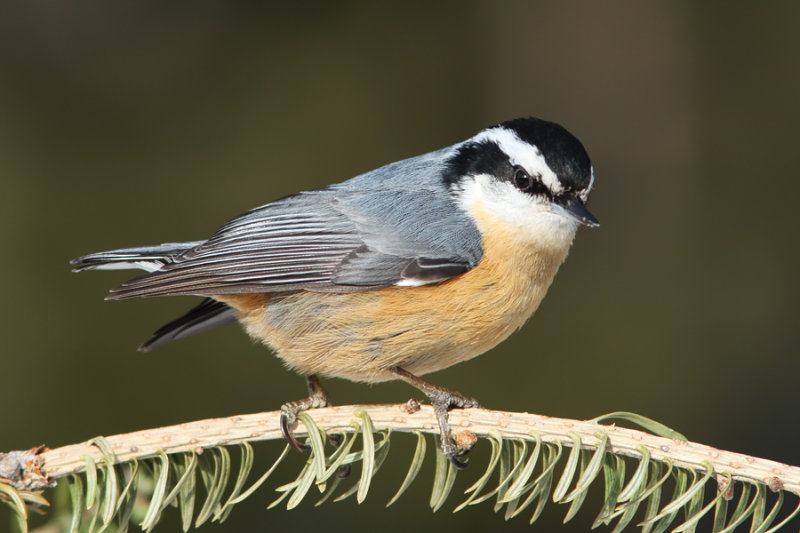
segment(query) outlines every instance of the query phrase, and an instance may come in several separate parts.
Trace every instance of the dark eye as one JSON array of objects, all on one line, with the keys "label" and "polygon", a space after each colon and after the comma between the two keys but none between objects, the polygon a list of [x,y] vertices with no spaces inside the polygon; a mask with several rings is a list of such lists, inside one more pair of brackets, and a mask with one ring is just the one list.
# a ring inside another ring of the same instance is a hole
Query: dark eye
[{"label": "dark eye", "polygon": [[533,180],[529,174],[523,169],[517,166],[514,173],[514,184],[519,190],[524,191],[529,191],[533,184]]}]

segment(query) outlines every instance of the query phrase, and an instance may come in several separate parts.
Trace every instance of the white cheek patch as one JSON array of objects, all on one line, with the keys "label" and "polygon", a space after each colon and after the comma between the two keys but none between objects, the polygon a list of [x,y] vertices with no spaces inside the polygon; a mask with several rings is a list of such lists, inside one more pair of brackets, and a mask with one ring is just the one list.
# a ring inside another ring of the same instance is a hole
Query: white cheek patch
[{"label": "white cheek patch", "polygon": [[510,183],[500,182],[488,175],[483,174],[467,180],[458,191],[458,198],[461,208],[473,217],[477,208],[484,210],[495,220],[512,229],[517,238],[526,241],[543,241],[552,242],[564,239],[571,240],[579,224],[577,220],[560,207],[544,199],[533,197],[520,191]]},{"label": "white cheek patch", "polygon": [[532,176],[541,176],[542,183],[555,195],[564,192],[564,188],[553,171],[547,164],[538,148],[520,139],[515,132],[502,127],[498,127],[483,131],[472,139],[476,142],[495,142],[503,152],[507,154],[512,164],[521,166]]}]

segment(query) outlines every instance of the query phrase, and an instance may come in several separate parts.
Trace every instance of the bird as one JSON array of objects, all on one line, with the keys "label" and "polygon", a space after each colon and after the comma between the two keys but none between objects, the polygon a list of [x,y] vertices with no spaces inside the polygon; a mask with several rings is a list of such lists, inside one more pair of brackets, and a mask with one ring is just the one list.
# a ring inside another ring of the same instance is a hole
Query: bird
[{"label": "bird", "polygon": [[142,269],[148,272],[112,288],[107,300],[172,295],[191,295],[205,298],[196,307],[160,328],[139,348],[144,351],[214,327],[238,321],[252,338],[267,345],[288,368],[307,378],[308,397],[281,405],[280,426],[286,440],[299,450],[304,447],[290,433],[300,411],[331,405],[319,377],[374,383],[400,379],[427,395],[437,416],[442,452],[457,468],[466,466],[450,434],[448,412],[453,408],[481,407],[476,400],[432,383],[420,377],[482,355],[519,329],[539,307],[580,226],[596,227],[600,223],[585,207],[594,183],[594,169],[582,143],[561,125],[534,117],[509,120],[484,129],[465,141],[422,155],[394,162],[328,187],[300,192],[262,205],[227,222],[207,240],[118,249],[86,255],[72,260],[74,270]]}]

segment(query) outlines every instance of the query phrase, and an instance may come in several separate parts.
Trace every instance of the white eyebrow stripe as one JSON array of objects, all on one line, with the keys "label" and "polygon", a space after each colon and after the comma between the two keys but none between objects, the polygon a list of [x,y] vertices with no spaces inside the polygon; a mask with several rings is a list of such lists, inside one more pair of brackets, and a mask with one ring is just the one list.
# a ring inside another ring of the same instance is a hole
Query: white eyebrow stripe
[{"label": "white eyebrow stripe", "polygon": [[548,166],[538,147],[521,140],[514,131],[501,127],[497,127],[482,131],[472,139],[476,142],[493,142],[498,145],[503,152],[507,154],[512,164],[519,165],[523,168],[532,176],[541,176],[542,183],[555,195],[560,194],[565,190],[554,171]]}]

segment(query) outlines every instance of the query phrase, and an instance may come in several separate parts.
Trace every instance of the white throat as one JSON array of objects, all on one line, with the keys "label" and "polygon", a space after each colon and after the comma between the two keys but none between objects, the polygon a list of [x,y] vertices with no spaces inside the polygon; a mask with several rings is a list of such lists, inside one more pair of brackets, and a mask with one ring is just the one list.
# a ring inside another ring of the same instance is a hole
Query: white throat
[{"label": "white throat", "polygon": [[481,174],[472,178],[466,178],[456,193],[458,201],[462,209],[476,220],[481,232],[490,231],[489,227],[480,227],[487,224],[477,216],[479,210],[493,220],[492,226],[499,225],[519,240],[542,245],[560,247],[570,244],[579,226],[578,221],[561,208],[544,199],[538,199],[519,190],[508,182],[501,182],[490,176]]}]

